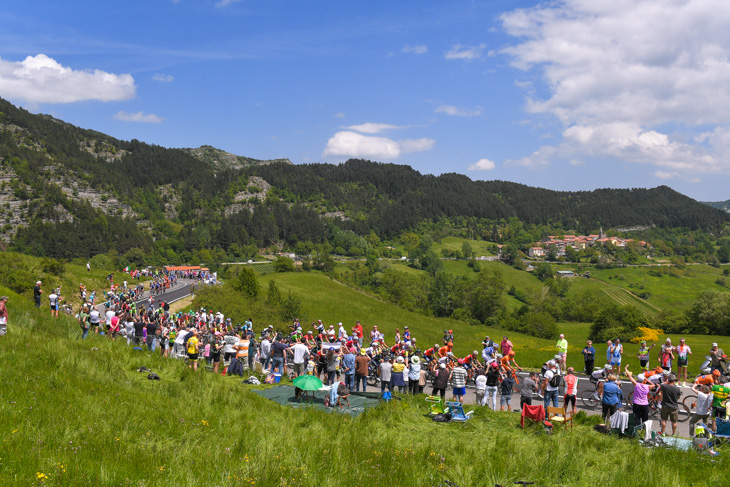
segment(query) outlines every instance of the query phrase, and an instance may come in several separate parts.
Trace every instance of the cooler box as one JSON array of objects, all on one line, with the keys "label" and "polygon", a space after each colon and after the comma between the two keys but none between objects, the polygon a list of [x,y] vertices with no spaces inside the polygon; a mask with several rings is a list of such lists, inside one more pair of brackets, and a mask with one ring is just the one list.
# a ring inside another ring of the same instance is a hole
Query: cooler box
[{"label": "cooler box", "polygon": [[279,373],[274,373],[274,383],[279,383],[281,379],[282,375]]}]

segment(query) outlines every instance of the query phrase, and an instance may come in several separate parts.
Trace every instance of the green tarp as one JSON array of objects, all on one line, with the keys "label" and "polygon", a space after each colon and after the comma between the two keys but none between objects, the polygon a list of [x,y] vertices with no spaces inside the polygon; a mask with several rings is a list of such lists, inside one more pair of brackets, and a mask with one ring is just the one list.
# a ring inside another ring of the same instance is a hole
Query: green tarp
[{"label": "green tarp", "polygon": [[308,407],[313,407],[324,410],[344,412],[356,416],[365,411],[365,408],[374,406],[378,404],[380,399],[380,393],[364,393],[352,392],[348,398],[350,406],[343,400],[344,407],[326,407],[324,404],[325,398],[329,396],[329,392],[323,391],[309,392],[307,398],[304,394],[299,398],[295,398],[295,387],[288,385],[283,385],[261,390],[252,391],[281,405],[297,408]]}]

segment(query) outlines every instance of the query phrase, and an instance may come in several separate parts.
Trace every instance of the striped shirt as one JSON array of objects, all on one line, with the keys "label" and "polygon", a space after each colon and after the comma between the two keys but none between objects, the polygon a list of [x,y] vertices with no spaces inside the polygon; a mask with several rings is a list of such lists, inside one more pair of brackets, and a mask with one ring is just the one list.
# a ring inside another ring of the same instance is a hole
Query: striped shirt
[{"label": "striped shirt", "polygon": [[456,388],[460,388],[465,387],[466,383],[466,371],[463,367],[457,366],[452,371],[451,379],[452,383],[452,387]]}]

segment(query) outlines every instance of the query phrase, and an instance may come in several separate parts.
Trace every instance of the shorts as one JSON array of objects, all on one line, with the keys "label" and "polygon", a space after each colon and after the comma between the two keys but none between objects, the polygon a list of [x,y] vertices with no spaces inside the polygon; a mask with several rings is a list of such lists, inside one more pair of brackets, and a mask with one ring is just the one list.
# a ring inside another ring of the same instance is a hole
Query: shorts
[{"label": "shorts", "polygon": [[663,407],[661,413],[661,419],[667,421],[665,420],[669,420],[674,423],[678,422],[678,410],[673,408]]},{"label": "shorts", "polygon": [[221,358],[221,357],[220,353],[216,354],[213,354],[211,355],[213,363],[219,363]]},{"label": "shorts", "polygon": [[99,325],[98,321],[97,323],[90,323],[90,326],[93,327],[98,327]]},{"label": "shorts", "polygon": [[192,362],[198,361],[199,357],[199,354],[197,353],[189,353],[188,351],[188,357],[190,361],[194,361]]},{"label": "shorts", "polygon": [[509,406],[511,401],[511,394],[509,395],[502,394],[500,398],[500,405],[505,405]]},{"label": "shorts", "polygon": [[305,365],[304,363],[294,363],[293,365],[293,369],[297,376],[301,375],[304,373]]},{"label": "shorts", "polygon": [[464,396],[466,393],[466,388],[464,387],[454,387],[453,390],[453,395],[456,396]]},{"label": "shorts", "polygon": [[688,364],[688,360],[687,358],[683,359],[682,358],[678,358],[677,362],[677,366],[680,367],[686,367]]},{"label": "shorts", "polygon": [[617,362],[611,361],[611,365],[614,369],[619,368],[620,370],[621,362],[619,361]]},{"label": "shorts", "polygon": [[565,395],[564,398],[564,407],[566,407],[566,409],[569,404],[572,404],[573,408],[575,408],[576,402],[576,396],[574,395]]},{"label": "shorts", "polygon": [[649,361],[648,360],[644,361],[645,360],[640,360],[640,364],[641,368],[646,368],[648,364]]},{"label": "shorts", "polygon": [[56,305],[50,305],[50,310],[53,311],[58,311],[58,306]]}]

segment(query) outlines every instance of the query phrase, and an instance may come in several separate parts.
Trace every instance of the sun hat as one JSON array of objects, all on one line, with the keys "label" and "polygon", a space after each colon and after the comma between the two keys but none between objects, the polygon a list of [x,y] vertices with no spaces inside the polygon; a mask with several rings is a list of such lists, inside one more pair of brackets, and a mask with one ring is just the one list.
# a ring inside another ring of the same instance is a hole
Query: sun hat
[{"label": "sun hat", "polygon": [[712,347],[716,347],[719,345],[716,343],[712,343]]},{"label": "sun hat", "polygon": [[445,369],[446,367],[447,366],[443,363],[440,363],[439,366],[441,369]]},{"label": "sun hat", "polygon": [[404,362],[404,358],[402,356],[398,356],[396,360],[398,363],[402,363]]},{"label": "sun hat", "polygon": [[361,349],[360,354],[362,355],[366,355],[367,353],[365,349]]},{"label": "sun hat", "polygon": [[643,373],[637,376],[637,380],[640,382],[643,382],[645,379],[645,377]]},{"label": "sun hat", "polygon": [[411,360],[412,363],[417,364],[421,361],[420,360],[418,356],[414,356]]}]

